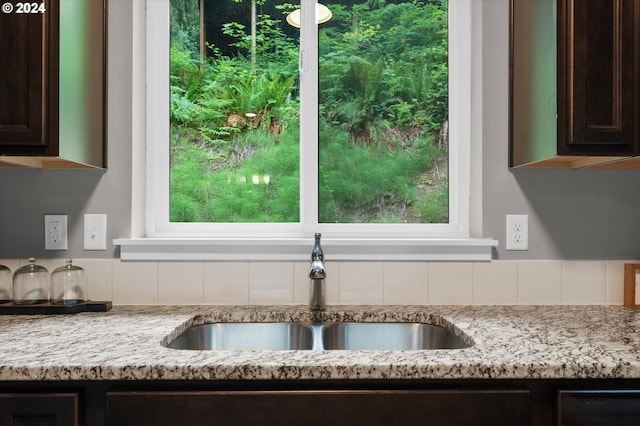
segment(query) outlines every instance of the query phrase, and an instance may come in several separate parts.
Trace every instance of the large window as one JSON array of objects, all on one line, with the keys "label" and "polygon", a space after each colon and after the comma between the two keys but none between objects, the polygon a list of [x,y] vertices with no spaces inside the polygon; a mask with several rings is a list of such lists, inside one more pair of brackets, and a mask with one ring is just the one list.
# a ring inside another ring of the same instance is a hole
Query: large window
[{"label": "large window", "polygon": [[294,11],[294,6],[280,0],[171,0],[171,101],[170,222],[263,223],[300,221],[300,109],[301,100],[298,67],[300,31],[286,22],[285,18]]},{"label": "large window", "polygon": [[[145,140],[146,175],[143,191],[134,174],[134,237],[177,240],[196,239],[203,252],[227,253],[230,246],[249,246],[258,239],[266,245],[264,258],[287,257],[286,241],[298,241],[321,231],[324,238],[346,247],[343,258],[358,258],[358,246],[377,253],[376,258],[388,258],[372,241],[393,246],[391,258],[404,259],[402,245],[411,246],[409,258],[487,258],[487,248],[496,242],[484,240],[469,243],[469,218],[471,95],[471,0],[337,0],[320,6],[313,0],[292,3],[276,0],[155,0],[145,2],[144,19],[133,17],[146,25],[144,68]],[[464,246],[462,257],[438,256],[441,247]],[[136,208],[136,190],[146,194],[146,205]],[[195,248],[181,258],[199,258]],[[474,257],[477,250],[468,246],[481,247],[482,255]],[[216,249],[204,248],[208,243],[220,245]],[[144,151],[134,150],[134,159]]]},{"label": "large window", "polygon": [[334,13],[331,20],[320,26],[319,39],[319,222],[326,223],[448,223],[448,86],[448,0],[376,0],[372,1],[344,0],[328,5]]},{"label": "large window", "polygon": [[[397,0],[385,1],[339,0],[312,9],[319,24],[317,50],[312,45],[303,50],[310,55],[318,52],[318,109],[302,107],[306,114],[318,114],[317,132],[300,142],[301,105],[316,102],[313,91],[300,91],[299,65],[301,7],[281,0],[171,0],[171,102],[170,221],[175,222],[300,222],[300,193],[310,192],[318,202],[316,219],[320,223],[448,223],[448,0]],[[300,167],[318,169],[318,187],[300,186]],[[317,164],[300,163],[300,149],[318,151]]]}]

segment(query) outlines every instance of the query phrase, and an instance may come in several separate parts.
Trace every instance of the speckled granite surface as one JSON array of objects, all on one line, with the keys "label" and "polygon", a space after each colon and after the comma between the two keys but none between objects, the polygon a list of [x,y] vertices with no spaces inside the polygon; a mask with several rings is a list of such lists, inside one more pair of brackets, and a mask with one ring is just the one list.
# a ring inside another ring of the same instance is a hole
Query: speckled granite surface
[{"label": "speckled granite surface", "polygon": [[[640,313],[616,306],[333,306],[316,318],[303,306],[208,306],[115,306],[111,312],[50,316],[0,316],[0,380],[159,380],[262,379],[312,379],[515,378],[640,378]],[[475,344],[469,348],[453,350],[402,351],[196,351],[168,349],[161,344],[191,324],[221,321],[288,321],[326,320],[363,321],[416,321],[440,324],[464,333]]]}]

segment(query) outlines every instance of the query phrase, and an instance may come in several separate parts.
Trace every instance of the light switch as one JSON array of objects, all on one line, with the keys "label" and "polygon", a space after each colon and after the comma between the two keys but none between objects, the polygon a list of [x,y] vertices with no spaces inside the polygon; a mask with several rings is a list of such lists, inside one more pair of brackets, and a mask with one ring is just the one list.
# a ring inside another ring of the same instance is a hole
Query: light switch
[{"label": "light switch", "polygon": [[107,214],[84,214],[84,250],[106,250],[106,238],[107,218]]}]

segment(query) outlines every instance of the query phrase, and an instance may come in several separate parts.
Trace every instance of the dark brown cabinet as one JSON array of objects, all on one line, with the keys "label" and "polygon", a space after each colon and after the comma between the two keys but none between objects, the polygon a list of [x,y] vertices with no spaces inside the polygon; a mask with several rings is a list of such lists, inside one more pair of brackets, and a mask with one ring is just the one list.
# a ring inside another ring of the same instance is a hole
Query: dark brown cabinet
[{"label": "dark brown cabinet", "polygon": [[0,62],[3,66],[0,75],[0,167],[76,168],[105,167],[106,109],[106,1],[64,2],[57,0],[45,0],[37,3],[23,2],[6,2],[0,17]]},{"label": "dark brown cabinet", "polygon": [[319,426],[362,425],[373,426],[404,425],[545,426],[640,425],[640,379],[501,379],[315,380],[168,380],[27,381],[0,382],[0,425],[72,425],[91,426],[164,425],[199,426],[204,425]]},{"label": "dark brown cabinet", "polygon": [[640,2],[636,0],[558,0],[558,154],[563,155],[593,155],[630,156],[640,154],[638,128],[640,117],[638,90],[640,70],[638,66],[640,44],[637,34],[640,29]]},{"label": "dark brown cabinet", "polygon": [[511,0],[511,50],[510,167],[546,167],[569,168],[592,167],[617,168],[640,167],[640,84],[640,0],[543,0],[537,1]]},{"label": "dark brown cabinet", "polygon": [[0,75],[0,146],[3,153],[36,154],[44,154],[54,149],[57,144],[58,102],[58,67],[59,37],[58,23],[59,1],[44,1],[46,13],[0,13],[0,56],[3,66]]},{"label": "dark brown cabinet", "polygon": [[389,390],[261,391],[173,392],[115,392],[107,394],[107,426],[136,426],[140,424],[198,426],[215,424],[241,426],[262,425],[295,426],[355,425],[384,426],[396,424],[405,426],[418,425],[445,426],[482,425],[503,426],[524,425],[529,424],[529,393],[525,390]]},{"label": "dark brown cabinet", "polygon": [[0,393],[0,425],[27,426],[75,426],[79,425],[79,408],[78,395],[74,393],[39,394],[35,393]]},{"label": "dark brown cabinet", "polygon": [[560,391],[558,395],[558,426],[593,426],[600,425],[635,426],[640,424],[640,390],[588,390],[584,391],[576,390],[570,391]]}]

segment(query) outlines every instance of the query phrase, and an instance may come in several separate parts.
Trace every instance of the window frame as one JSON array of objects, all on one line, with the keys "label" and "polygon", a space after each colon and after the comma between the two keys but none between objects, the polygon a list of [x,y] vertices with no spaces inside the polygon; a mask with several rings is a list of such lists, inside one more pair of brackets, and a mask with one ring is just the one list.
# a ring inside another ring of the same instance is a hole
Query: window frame
[{"label": "window frame", "polygon": [[[134,3],[133,86],[133,188],[132,237],[113,241],[120,246],[122,259],[154,260],[299,260],[308,258],[308,248],[315,232],[323,233],[323,246],[333,259],[354,260],[490,260],[492,248],[498,244],[495,240],[470,237],[470,216],[472,96],[472,72],[479,68],[472,60],[472,24],[479,20],[472,18],[472,0],[449,0],[449,26],[457,28],[449,34],[449,73],[450,123],[458,123],[450,128],[449,162],[450,208],[448,224],[326,224],[317,222],[317,192],[301,190],[301,223],[212,223],[169,223],[169,168],[164,166],[169,163],[169,0],[147,0]],[[313,8],[304,6],[313,4],[313,0],[301,0],[301,93],[308,101],[301,104],[301,142],[301,153],[300,186],[317,188],[318,69],[317,46],[318,39]]]}]

